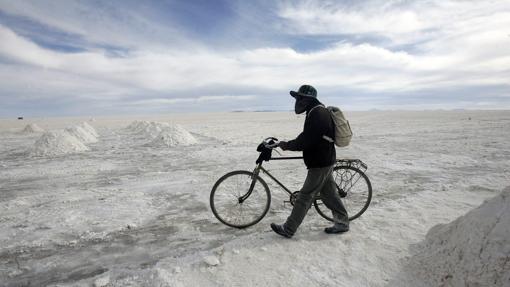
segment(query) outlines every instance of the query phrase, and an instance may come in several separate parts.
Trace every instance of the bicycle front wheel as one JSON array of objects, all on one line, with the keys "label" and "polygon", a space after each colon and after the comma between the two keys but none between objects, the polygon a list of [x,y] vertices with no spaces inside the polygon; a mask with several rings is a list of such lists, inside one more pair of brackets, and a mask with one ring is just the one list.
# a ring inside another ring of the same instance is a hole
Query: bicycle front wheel
[{"label": "bicycle front wheel", "polygon": [[[351,221],[357,218],[363,214],[369,206],[372,196],[372,187],[369,179],[360,169],[350,166],[338,166],[334,168],[333,175],[334,180],[337,187],[337,191],[348,214]],[[331,212],[322,201],[319,196],[314,202],[314,207],[321,216],[330,221],[333,221],[332,214]]]},{"label": "bicycle front wheel", "polygon": [[214,185],[210,195],[210,206],[215,217],[221,222],[229,226],[237,228],[245,228],[253,225],[257,223],[265,216],[269,209],[271,200],[270,192],[268,186],[262,178],[248,171],[233,171],[221,177]]}]

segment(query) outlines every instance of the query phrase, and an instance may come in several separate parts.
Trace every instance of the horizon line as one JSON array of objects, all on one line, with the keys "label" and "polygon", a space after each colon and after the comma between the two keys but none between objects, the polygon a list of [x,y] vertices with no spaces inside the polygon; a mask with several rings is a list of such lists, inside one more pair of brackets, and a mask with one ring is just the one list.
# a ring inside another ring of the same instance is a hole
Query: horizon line
[{"label": "horizon line", "polygon": [[[234,109],[236,110],[224,111],[203,111],[181,112],[171,112],[163,113],[159,112],[151,114],[122,113],[106,114],[93,114],[71,115],[49,115],[27,116],[23,115],[15,116],[4,116],[0,115],[0,120],[24,120],[29,118],[33,119],[42,118],[75,118],[92,117],[90,118],[99,117],[151,117],[158,116],[179,115],[190,114],[188,115],[199,114],[212,114],[245,113],[274,113],[278,112],[282,113],[286,112],[293,113],[293,110],[274,109],[250,110]],[[353,112],[424,112],[462,112],[460,111],[477,112],[483,111],[488,112],[502,112],[506,111],[510,112],[510,108],[503,108],[499,109],[495,108],[486,109],[480,108],[475,109],[473,108],[453,108],[431,109],[389,109],[374,108],[370,109],[365,109],[361,110],[353,109],[343,109],[342,111],[350,113]]]}]

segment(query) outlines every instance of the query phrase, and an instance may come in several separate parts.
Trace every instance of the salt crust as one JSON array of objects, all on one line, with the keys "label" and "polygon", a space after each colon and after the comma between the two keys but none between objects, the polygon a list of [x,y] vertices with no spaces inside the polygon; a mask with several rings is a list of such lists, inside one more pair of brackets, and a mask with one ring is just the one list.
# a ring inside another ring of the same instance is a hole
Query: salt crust
[{"label": "salt crust", "polygon": [[72,153],[77,152],[88,151],[89,149],[86,145],[77,138],[65,130],[56,130],[54,131],[49,131],[44,133],[36,142],[33,149],[32,154],[37,155],[58,155]]},{"label": "salt crust", "polygon": [[110,278],[107,274],[106,276],[101,276],[95,280],[93,286],[96,287],[101,287],[108,286],[108,285],[110,282]]},{"label": "salt crust", "polygon": [[128,126],[128,130],[145,137],[154,139],[150,142],[146,144],[149,146],[158,147],[164,146],[165,147],[180,146],[184,146],[196,144],[197,140],[185,129],[181,126],[176,124],[171,124],[162,122],[135,121]]},{"label": "salt crust", "polygon": [[205,256],[203,260],[209,266],[216,266],[220,264],[220,260],[215,256]]},{"label": "salt crust", "polygon": [[32,123],[27,125],[26,125],[24,129],[23,130],[24,133],[31,133],[44,132],[44,129],[43,129],[36,124]]},{"label": "salt crust", "polygon": [[410,267],[421,280],[430,286],[510,286],[510,187],[507,187],[501,194],[485,202],[480,206],[448,224],[434,226],[429,230],[420,252],[412,257],[410,261]]}]

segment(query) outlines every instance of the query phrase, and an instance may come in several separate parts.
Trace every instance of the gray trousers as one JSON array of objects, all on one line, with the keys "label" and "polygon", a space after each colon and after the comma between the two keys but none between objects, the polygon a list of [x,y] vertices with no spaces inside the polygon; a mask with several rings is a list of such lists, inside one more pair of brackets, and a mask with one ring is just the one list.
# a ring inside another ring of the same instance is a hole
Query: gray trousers
[{"label": "gray trousers", "polygon": [[290,215],[284,225],[284,228],[293,234],[295,233],[313,203],[313,200],[316,194],[320,192],[322,200],[324,203],[332,212],[335,224],[349,225],[348,215],[339,195],[332,174],[334,166],[319,168],[310,168],[303,186],[299,193]]}]

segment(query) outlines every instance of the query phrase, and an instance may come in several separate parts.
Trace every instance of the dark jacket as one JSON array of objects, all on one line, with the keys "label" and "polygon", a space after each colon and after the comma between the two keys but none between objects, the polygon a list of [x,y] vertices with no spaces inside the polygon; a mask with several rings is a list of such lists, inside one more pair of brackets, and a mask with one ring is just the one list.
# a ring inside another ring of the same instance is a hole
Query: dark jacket
[{"label": "dark jacket", "polygon": [[303,132],[298,135],[296,139],[287,142],[286,147],[287,150],[296,151],[303,151],[304,162],[308,169],[311,168],[316,168],[325,167],[333,165],[336,159],[336,152],[334,144],[322,138],[324,134],[334,139],[334,124],[329,111],[318,103],[307,111]]}]

